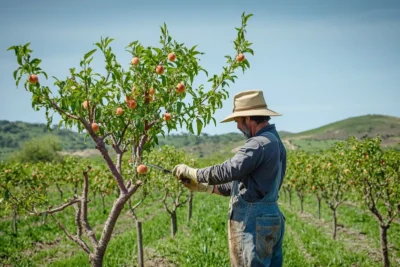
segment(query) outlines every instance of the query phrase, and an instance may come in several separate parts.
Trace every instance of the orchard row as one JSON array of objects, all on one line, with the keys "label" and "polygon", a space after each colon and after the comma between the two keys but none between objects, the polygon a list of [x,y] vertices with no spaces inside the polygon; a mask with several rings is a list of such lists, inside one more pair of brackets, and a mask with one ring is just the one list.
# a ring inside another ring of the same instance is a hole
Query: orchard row
[{"label": "orchard row", "polygon": [[372,213],[376,217],[380,231],[381,246],[383,265],[389,267],[389,251],[387,239],[387,232],[394,219],[400,215],[400,152],[392,150],[383,150],[380,144],[382,140],[378,138],[368,138],[361,141],[351,138],[345,141],[339,142],[332,148],[317,154],[309,154],[302,151],[289,152],[287,171],[283,188],[284,192],[290,199],[293,192],[297,194],[300,200],[300,212],[303,212],[303,201],[306,194],[311,194],[315,196],[319,217],[320,213],[321,201],[326,203],[332,212],[333,227],[332,231],[334,240],[336,238],[337,216],[337,209],[344,201],[350,201]]}]

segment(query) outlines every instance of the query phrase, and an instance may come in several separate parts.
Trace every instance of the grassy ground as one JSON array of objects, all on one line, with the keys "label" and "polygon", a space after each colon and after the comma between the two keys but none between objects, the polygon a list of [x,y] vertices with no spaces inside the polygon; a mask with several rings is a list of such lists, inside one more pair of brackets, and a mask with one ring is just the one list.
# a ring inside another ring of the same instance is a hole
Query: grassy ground
[{"label": "grassy ground", "polygon": [[[315,218],[316,206],[313,198],[306,198],[303,215],[299,213],[299,202],[295,196],[290,207],[282,198],[280,204],[286,217],[286,232],[284,242],[284,266],[380,266],[378,226],[374,218],[356,207],[344,205],[339,208],[339,218],[338,240],[332,240],[329,210],[323,205],[321,219]],[[143,219],[143,232],[146,266],[229,266],[227,234],[227,220],[228,198],[211,195],[197,194],[194,200],[193,216],[191,222],[187,223],[186,206],[178,211],[178,232],[174,240],[170,236],[169,216],[162,208],[161,203],[149,199],[146,208],[139,209],[139,217]],[[88,266],[88,258],[78,247],[65,237],[51,219],[47,217],[47,222],[43,225],[39,217],[20,218],[18,238],[12,237],[10,219],[4,218],[0,221],[1,231],[0,237],[1,245],[1,266]],[[137,252],[135,224],[128,212],[124,211],[119,220],[105,256],[104,266],[137,266]],[[392,266],[399,266],[400,228],[399,224],[394,224],[388,231]],[[99,200],[90,207],[90,221],[98,233],[105,218]],[[58,217],[73,232],[72,211]],[[107,201],[109,205],[113,199],[109,197]]]}]

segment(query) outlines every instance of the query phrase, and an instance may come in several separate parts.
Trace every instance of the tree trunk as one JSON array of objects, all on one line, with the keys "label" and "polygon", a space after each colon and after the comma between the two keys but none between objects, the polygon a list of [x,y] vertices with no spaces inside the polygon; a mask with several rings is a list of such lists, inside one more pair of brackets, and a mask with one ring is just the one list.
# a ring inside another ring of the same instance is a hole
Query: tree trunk
[{"label": "tree trunk", "polygon": [[77,195],[78,185],[79,184],[75,183],[74,188],[74,195]]},{"label": "tree trunk", "polygon": [[283,190],[284,196],[284,201],[287,202],[287,194],[286,190]]},{"label": "tree trunk", "polygon": [[105,201],[105,196],[103,195],[101,195],[102,200],[103,214],[106,214]]},{"label": "tree trunk", "polygon": [[318,219],[322,218],[321,217],[321,197],[320,199],[317,195],[318,210]]},{"label": "tree trunk", "polygon": [[176,210],[170,213],[171,223],[171,237],[174,238],[177,231],[177,217]]},{"label": "tree trunk", "polygon": [[332,212],[333,219],[332,228],[333,232],[332,237],[334,239],[336,239],[336,233],[337,223],[336,210],[335,208],[331,208]]},{"label": "tree trunk", "polygon": [[291,192],[288,192],[289,200],[289,206],[291,206],[291,199],[292,195]]},{"label": "tree trunk", "polygon": [[138,265],[139,267],[143,267],[144,265],[143,248],[142,229],[142,223],[138,220],[136,220],[137,232],[137,237],[138,255]]},{"label": "tree trunk", "polygon": [[300,202],[300,212],[302,215],[303,211],[303,202],[304,198],[299,196]]},{"label": "tree trunk", "polygon": [[387,231],[389,227],[390,226],[384,226],[380,225],[380,237],[381,245],[382,259],[383,265],[384,267],[388,267],[390,266],[389,259],[388,247],[387,236]]},{"label": "tree trunk", "polygon": [[187,222],[189,223],[191,219],[192,215],[193,199],[193,192],[190,192],[189,198],[188,201],[188,205],[187,218]]},{"label": "tree trunk", "polygon": [[60,195],[60,199],[62,203],[63,201],[63,192],[57,182],[56,185],[58,191]]},{"label": "tree trunk", "polygon": [[103,263],[103,261],[104,255],[100,255],[97,249],[95,252],[95,254],[90,254],[89,259],[90,257],[90,262],[92,267],[102,267]]},{"label": "tree trunk", "polygon": [[13,234],[16,238],[18,236],[18,232],[17,217],[18,213],[17,215],[17,209],[18,208],[14,207],[13,212],[13,220],[12,224]]}]

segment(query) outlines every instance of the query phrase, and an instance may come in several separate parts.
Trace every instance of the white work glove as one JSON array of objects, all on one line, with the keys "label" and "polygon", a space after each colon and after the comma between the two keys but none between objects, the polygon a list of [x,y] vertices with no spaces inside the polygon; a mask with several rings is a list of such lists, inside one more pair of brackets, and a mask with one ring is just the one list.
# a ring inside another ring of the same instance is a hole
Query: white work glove
[{"label": "white work glove", "polygon": [[172,174],[177,177],[179,181],[183,183],[183,185],[189,189],[189,190],[199,192],[206,192],[212,194],[214,189],[214,185],[209,185],[206,183],[199,183],[197,179],[197,169],[193,168],[190,167],[184,164],[178,164],[180,165],[176,165],[172,171]]}]

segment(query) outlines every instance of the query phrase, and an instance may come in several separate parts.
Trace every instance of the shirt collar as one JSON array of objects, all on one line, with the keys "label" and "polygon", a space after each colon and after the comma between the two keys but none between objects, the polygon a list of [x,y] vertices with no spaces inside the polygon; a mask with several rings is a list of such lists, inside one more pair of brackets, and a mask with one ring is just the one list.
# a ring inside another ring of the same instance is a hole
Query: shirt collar
[{"label": "shirt collar", "polygon": [[264,132],[268,131],[272,131],[275,130],[275,124],[270,124],[266,126],[259,130],[255,135],[255,136],[259,136],[260,135]]}]

